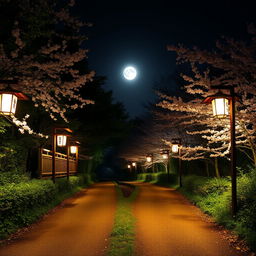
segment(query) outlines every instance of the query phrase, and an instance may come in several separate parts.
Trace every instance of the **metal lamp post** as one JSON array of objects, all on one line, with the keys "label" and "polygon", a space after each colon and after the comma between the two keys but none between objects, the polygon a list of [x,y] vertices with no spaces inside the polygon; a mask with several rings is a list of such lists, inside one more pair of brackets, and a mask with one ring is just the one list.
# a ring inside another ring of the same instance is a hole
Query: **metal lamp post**
[{"label": "metal lamp post", "polygon": [[170,172],[169,163],[169,159],[170,153],[169,155],[169,150],[163,150],[161,154],[162,154],[163,160],[164,158],[167,162],[167,181],[170,182]]},{"label": "metal lamp post", "polygon": [[172,142],[172,153],[177,154],[178,152],[179,158],[178,170],[179,174],[179,186],[182,187],[182,169],[181,154],[181,139],[173,139]]},{"label": "metal lamp post", "polygon": [[52,139],[52,180],[55,184],[56,172],[55,158],[56,148],[57,146],[61,147],[65,147],[66,145],[67,153],[67,179],[69,179],[69,156],[70,152],[69,143],[69,134],[72,133],[72,130],[68,128],[55,127],[53,128]]},{"label": "metal lamp post", "polygon": [[229,95],[224,94],[219,91],[218,93],[208,97],[202,102],[205,103],[212,103],[213,111],[213,115],[220,118],[226,117],[228,114],[230,118],[230,127],[231,159],[231,172],[232,194],[232,199],[231,206],[232,216],[235,216],[237,212],[237,186],[236,157],[236,152],[235,129],[235,103],[236,99],[234,89],[234,87],[228,86],[214,86],[216,87],[212,87],[212,89],[225,90],[229,90]]}]

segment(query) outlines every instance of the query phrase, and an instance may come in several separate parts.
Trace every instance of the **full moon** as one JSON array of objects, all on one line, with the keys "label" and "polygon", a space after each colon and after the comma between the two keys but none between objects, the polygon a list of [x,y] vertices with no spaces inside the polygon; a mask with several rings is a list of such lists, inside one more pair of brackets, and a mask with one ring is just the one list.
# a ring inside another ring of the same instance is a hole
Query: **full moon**
[{"label": "full moon", "polygon": [[136,78],[137,74],[137,72],[135,68],[131,66],[129,66],[125,68],[123,72],[123,75],[125,79],[130,80],[134,80]]}]

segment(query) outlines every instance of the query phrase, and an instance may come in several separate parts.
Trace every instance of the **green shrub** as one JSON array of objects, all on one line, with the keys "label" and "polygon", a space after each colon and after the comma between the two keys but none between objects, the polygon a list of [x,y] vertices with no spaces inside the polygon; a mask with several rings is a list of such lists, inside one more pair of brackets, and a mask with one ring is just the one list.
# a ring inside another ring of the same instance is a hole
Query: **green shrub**
[{"label": "green shrub", "polygon": [[168,183],[168,176],[166,172],[159,172],[157,173],[142,173],[138,174],[137,180],[143,182],[149,182],[153,184],[167,186],[173,186],[177,185],[178,181],[178,178],[176,174],[174,173],[170,173],[170,177],[169,175],[170,180]]},{"label": "green shrub", "polygon": [[230,213],[231,199],[231,182],[230,178],[209,178],[192,175],[183,177],[183,187],[179,190],[185,195],[205,212],[211,215],[218,223],[226,226],[227,228],[235,230],[242,238],[244,238],[252,249],[256,250],[256,220],[255,216],[256,212],[256,168],[250,168],[245,172],[241,172],[237,179],[238,201],[238,211],[236,219],[232,218]]},{"label": "green shrub", "polygon": [[34,179],[27,182],[23,181],[19,183],[11,183],[0,187],[0,238],[3,238],[7,235],[17,230],[17,228],[25,226],[31,223],[37,219],[43,214],[69,196],[80,189],[84,184],[79,177],[71,176],[68,181],[64,178],[57,179],[54,185],[51,180],[38,180]]},{"label": "green shrub", "polygon": [[29,181],[29,179],[28,175],[22,174],[21,174],[18,172],[14,172],[8,171],[10,172],[0,172],[0,186],[3,186],[7,184],[14,183],[16,184],[22,182]]}]

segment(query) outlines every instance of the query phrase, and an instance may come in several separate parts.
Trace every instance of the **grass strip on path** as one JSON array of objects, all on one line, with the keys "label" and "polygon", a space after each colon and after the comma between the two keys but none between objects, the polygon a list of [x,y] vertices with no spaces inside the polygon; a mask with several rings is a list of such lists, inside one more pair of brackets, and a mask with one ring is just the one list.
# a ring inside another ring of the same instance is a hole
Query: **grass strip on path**
[{"label": "grass strip on path", "polygon": [[138,188],[136,187],[129,197],[125,197],[121,189],[118,185],[116,187],[118,195],[118,201],[116,213],[115,217],[113,230],[111,234],[109,247],[107,255],[110,256],[129,256],[133,255],[134,244],[135,238],[135,218],[132,212],[132,203],[136,197],[138,192]]}]

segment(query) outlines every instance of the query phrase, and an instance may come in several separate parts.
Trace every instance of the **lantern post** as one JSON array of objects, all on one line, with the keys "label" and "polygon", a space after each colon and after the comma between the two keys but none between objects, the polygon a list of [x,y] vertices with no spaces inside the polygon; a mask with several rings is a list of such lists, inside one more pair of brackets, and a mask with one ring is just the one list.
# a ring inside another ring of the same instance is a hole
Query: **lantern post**
[{"label": "lantern post", "polygon": [[137,177],[137,163],[136,162],[132,162],[132,166],[134,167],[135,174]]},{"label": "lantern post", "polygon": [[67,170],[66,168],[67,175],[67,179],[69,179],[69,144],[68,146],[69,140],[68,136],[71,132],[72,134],[72,130],[68,128],[55,127],[53,128],[52,137],[52,180],[54,184],[56,180],[56,150],[57,146],[62,147],[67,147]]},{"label": "lantern post", "polygon": [[75,154],[75,167],[77,173],[78,170],[78,162],[79,156],[78,158],[79,145],[82,144],[78,141],[71,141],[70,140],[69,153],[73,155]]},{"label": "lantern post", "polygon": [[167,162],[167,181],[170,182],[170,171],[169,164],[170,156],[169,152],[171,151],[167,150],[163,150],[161,154],[162,154],[163,160],[164,158]]},{"label": "lantern post", "polygon": [[182,185],[182,169],[181,152],[181,139],[173,139],[172,142],[172,153],[178,154],[179,158],[178,156],[179,161],[178,164],[179,182],[179,187],[182,187],[183,183]]},{"label": "lantern post", "polygon": [[146,159],[146,160],[148,163],[152,162],[152,171],[154,174],[154,169],[153,158],[153,154],[147,154]]},{"label": "lantern post", "polygon": [[[231,158],[231,162],[230,166],[231,172],[231,178],[232,190],[231,188],[232,193],[231,212],[233,217],[236,216],[237,210],[237,186],[236,157],[236,152],[235,129],[235,104],[236,98],[234,88],[234,86],[215,86],[210,88],[212,89],[225,90],[229,90],[229,95],[224,94],[219,91],[218,93],[208,97],[202,102],[205,103],[212,103],[213,111],[213,115],[220,118],[227,117],[225,116],[229,115],[230,121],[230,142],[231,146],[230,150]],[[229,109],[228,106],[228,102],[229,104]]]}]

